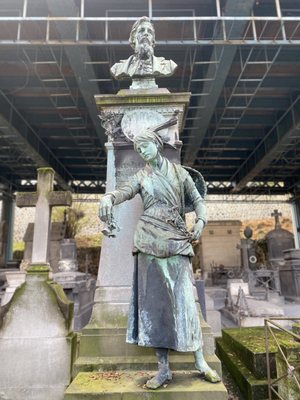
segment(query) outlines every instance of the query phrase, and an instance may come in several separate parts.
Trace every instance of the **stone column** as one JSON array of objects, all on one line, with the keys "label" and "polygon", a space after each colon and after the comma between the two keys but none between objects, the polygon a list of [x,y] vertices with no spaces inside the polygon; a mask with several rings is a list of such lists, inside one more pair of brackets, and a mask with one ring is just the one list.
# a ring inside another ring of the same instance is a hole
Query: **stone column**
[{"label": "stone column", "polygon": [[12,260],[13,256],[13,232],[14,220],[15,202],[13,196],[3,193],[2,202],[1,219],[0,223],[1,231],[1,237],[0,264],[0,268],[5,267],[8,261]]},{"label": "stone column", "polygon": [[[164,151],[165,156],[172,161],[180,162],[180,153],[181,143],[178,137],[183,125],[186,107],[190,97],[190,93],[171,93],[165,89],[152,89],[150,90],[122,90],[116,95],[102,95],[95,96],[96,101],[102,123],[108,137],[108,141],[106,145],[108,162],[107,167],[107,191],[111,191],[124,183],[135,173],[144,166],[143,159],[133,150],[132,138],[143,129],[161,124],[173,117],[177,118],[176,124],[159,132],[176,148],[166,145]],[[116,206],[114,212],[114,217],[121,229],[116,235],[116,238],[104,238],[102,246],[94,308],[91,322],[104,327],[125,327],[131,290],[134,259],[131,253],[133,245],[133,236],[137,222],[142,212],[142,203],[138,195],[132,201]]]}]

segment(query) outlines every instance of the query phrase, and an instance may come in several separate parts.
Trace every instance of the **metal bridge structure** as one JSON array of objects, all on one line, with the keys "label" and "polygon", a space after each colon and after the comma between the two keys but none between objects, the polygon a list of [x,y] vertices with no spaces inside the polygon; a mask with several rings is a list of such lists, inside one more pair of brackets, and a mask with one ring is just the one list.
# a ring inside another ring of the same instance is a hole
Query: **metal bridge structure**
[{"label": "metal bridge structure", "polygon": [[118,90],[128,87],[128,82],[118,82],[112,79],[109,70],[114,63],[132,54],[128,39],[132,24],[139,17],[146,15],[153,21],[156,33],[156,45],[155,54],[175,61],[179,66],[174,76],[158,81],[158,85],[174,92],[192,92],[183,133],[182,162],[202,172],[208,184],[209,194],[289,194],[296,199],[300,190],[300,1],[294,0],[125,0],[0,0],[0,190],[4,193],[32,190],[35,183],[37,167],[50,166],[55,170],[57,186],[79,193],[103,193],[105,189],[106,169],[105,134],[98,118],[94,94],[115,94]]}]

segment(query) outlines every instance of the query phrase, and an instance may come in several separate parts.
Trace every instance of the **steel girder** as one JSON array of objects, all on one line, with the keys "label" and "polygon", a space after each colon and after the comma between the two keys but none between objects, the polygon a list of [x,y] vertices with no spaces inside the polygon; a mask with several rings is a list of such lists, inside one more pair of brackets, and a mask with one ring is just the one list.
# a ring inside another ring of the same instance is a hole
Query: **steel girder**
[{"label": "steel girder", "polygon": [[55,170],[57,183],[64,189],[70,190],[69,181],[73,179],[68,170],[64,166],[56,157],[52,151],[45,144],[40,138],[39,136],[15,107],[8,97],[0,90],[0,119],[1,129],[5,128],[7,134],[17,139],[15,143],[19,147],[22,152],[26,151],[26,153],[31,160],[35,163],[37,167],[51,167]]},{"label": "steel girder", "polygon": [[[210,94],[207,96],[199,97],[198,106],[193,126],[197,130],[197,134],[189,141],[185,150],[184,163],[192,166],[195,161],[198,150],[203,140],[214,112],[228,74],[237,50],[237,46],[217,46],[215,49],[216,55],[214,56],[218,61],[217,71],[213,62],[209,65],[205,82],[204,80],[203,92]],[[250,15],[255,0],[249,0],[237,3],[235,0],[228,0],[225,7],[224,15]],[[241,23],[231,29],[235,31],[230,33],[234,35],[241,35],[245,28],[246,23]],[[212,82],[211,80],[215,75],[215,78]]]},{"label": "steel girder", "polygon": [[243,189],[247,183],[260,174],[274,159],[279,158],[290,148],[289,145],[293,146],[300,141],[300,96],[297,96],[285,113],[279,118],[277,122],[264,137],[248,157],[237,170],[235,174],[231,178],[231,180],[236,182],[232,192],[238,192]]}]

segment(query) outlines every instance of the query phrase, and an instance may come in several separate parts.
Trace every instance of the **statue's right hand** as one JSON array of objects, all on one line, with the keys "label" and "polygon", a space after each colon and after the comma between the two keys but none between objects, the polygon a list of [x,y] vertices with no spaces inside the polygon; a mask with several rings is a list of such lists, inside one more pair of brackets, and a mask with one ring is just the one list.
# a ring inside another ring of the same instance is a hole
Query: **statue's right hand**
[{"label": "statue's right hand", "polygon": [[110,195],[106,195],[105,197],[104,195],[100,201],[99,213],[99,217],[103,222],[107,222],[111,221],[112,217],[112,213],[113,205],[112,196]]}]

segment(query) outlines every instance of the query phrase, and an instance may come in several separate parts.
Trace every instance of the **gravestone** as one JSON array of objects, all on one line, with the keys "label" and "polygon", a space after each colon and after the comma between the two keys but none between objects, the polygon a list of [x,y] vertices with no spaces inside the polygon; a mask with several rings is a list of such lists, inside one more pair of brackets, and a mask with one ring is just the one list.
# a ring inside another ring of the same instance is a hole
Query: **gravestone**
[{"label": "gravestone", "polygon": [[74,330],[79,331],[89,322],[91,315],[94,302],[94,297],[96,286],[96,279],[91,274],[79,272],[78,267],[76,247],[76,241],[73,239],[64,239],[61,243],[60,251],[59,272],[53,274],[53,280],[60,284],[63,288],[68,297],[74,304]]},{"label": "gravestone", "polygon": [[66,297],[61,287],[49,279],[49,267],[44,265],[35,265],[28,269],[25,283],[16,290],[10,302],[0,309],[0,352],[1,356],[0,369],[0,399],[11,400],[63,400],[65,387],[69,384],[71,376],[71,360],[75,349],[76,337],[72,332],[73,318],[73,305]]},{"label": "gravestone", "polygon": [[280,220],[279,218],[282,214],[277,211],[279,210],[275,210],[271,215],[275,217],[275,229],[269,232],[266,236],[268,251],[268,259],[275,268],[283,262],[284,258],[284,250],[290,249],[295,247],[294,244],[294,239],[293,234],[286,230],[281,228]]},{"label": "gravestone", "polygon": [[[63,222],[51,222],[51,227],[49,239],[50,240],[48,254],[48,260],[51,267],[54,273],[59,271],[60,252],[61,242],[64,237],[65,227]],[[29,265],[32,261],[33,238],[34,234],[34,223],[29,223],[25,232],[23,239],[25,245],[24,254],[23,260]]]},{"label": "gravestone", "polygon": [[38,168],[37,187],[37,191],[29,193],[17,193],[16,203],[18,207],[36,207],[35,211],[35,215],[32,250],[32,264],[39,263],[48,263],[49,259],[50,227],[52,208],[56,206],[70,206],[72,202],[72,197],[71,192],[65,191],[53,191],[54,171],[52,168]]},{"label": "gravestone", "polygon": [[296,300],[300,300],[300,249],[290,249],[284,251],[284,257],[285,263],[279,267],[279,274],[280,278],[282,295],[288,298]]},{"label": "gravestone", "polygon": [[253,232],[251,228],[250,227],[246,227],[244,231],[244,233],[245,239],[241,239],[240,244],[238,247],[241,251],[242,266],[244,271],[248,274],[249,269],[255,269],[257,265],[257,260],[255,248],[255,242],[252,238]]},{"label": "gravestone", "polygon": [[[65,226],[63,222],[55,222],[50,225],[52,208],[56,206],[70,206],[72,202],[72,197],[71,192],[57,191],[53,191],[54,170],[50,168],[38,168],[37,192],[31,193],[17,193],[17,206],[21,207],[36,206],[35,216],[35,220],[34,224],[29,224],[24,240],[26,244],[25,254],[26,260],[31,260],[31,264],[40,263],[49,263],[54,272],[53,279],[61,285],[70,299],[75,302],[75,309],[74,326],[76,330],[80,330],[89,320],[93,304],[93,299],[95,288],[95,280],[91,275],[77,272],[77,260],[69,260],[64,262],[65,270],[59,272],[60,252],[61,240],[63,239]],[[66,265],[71,265],[73,262],[74,270],[68,271]]]},{"label": "gravestone", "polygon": [[249,284],[241,279],[228,279],[228,300],[226,308],[222,310],[223,314],[237,325],[244,327],[259,326],[264,326],[264,319],[270,317],[284,317],[284,311],[282,307],[269,301],[260,299],[250,295]]}]

